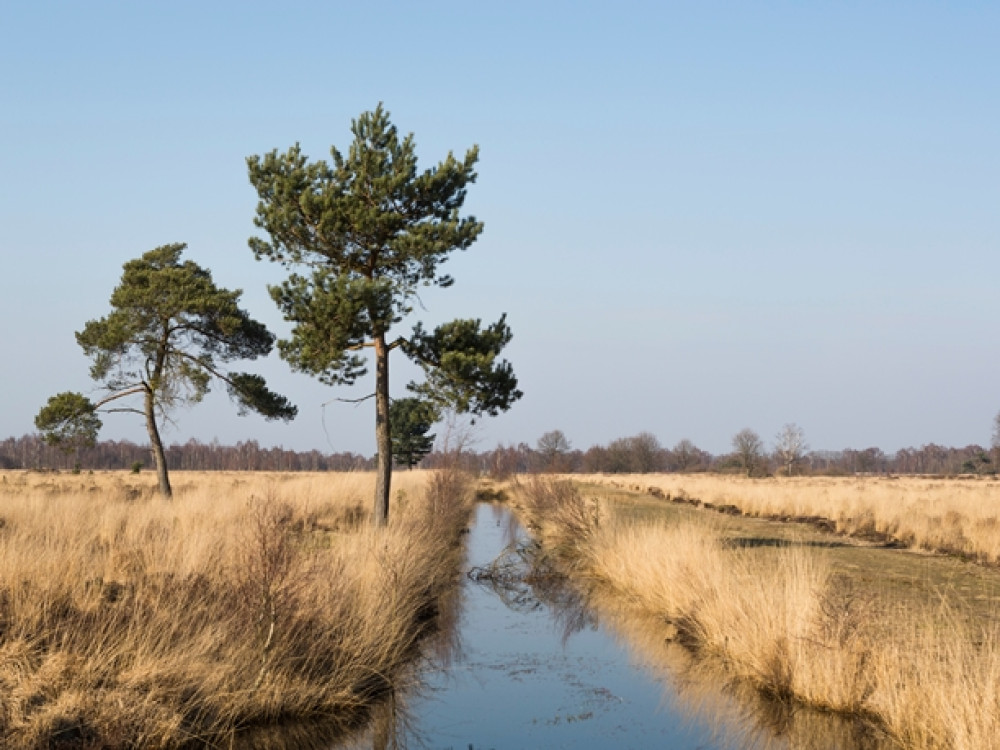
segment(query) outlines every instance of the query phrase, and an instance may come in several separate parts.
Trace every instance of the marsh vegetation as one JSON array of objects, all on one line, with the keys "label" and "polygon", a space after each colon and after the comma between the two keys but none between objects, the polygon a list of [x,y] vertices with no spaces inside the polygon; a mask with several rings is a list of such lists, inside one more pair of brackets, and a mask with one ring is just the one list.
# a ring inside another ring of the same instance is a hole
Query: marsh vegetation
[{"label": "marsh vegetation", "polygon": [[[993,483],[884,480],[723,480],[722,489],[673,486],[671,477],[627,478],[625,488],[588,476],[584,482],[530,481],[505,492],[495,485],[474,489],[456,472],[402,472],[395,488],[396,513],[384,530],[370,522],[374,474],[178,472],[173,502],[162,502],[151,474],[56,474],[17,471],[0,473],[0,744],[12,747],[325,747],[348,738],[420,680],[416,668],[443,611],[452,612],[473,494],[495,501],[508,498],[542,544],[530,575],[513,588],[515,607],[537,596],[571,626],[582,611],[541,590],[541,572],[568,576],[603,622],[612,624],[642,661],[666,665],[694,703],[755,709],[754,730],[768,726],[798,747],[820,746],[832,731],[847,746],[981,750],[1000,747],[1000,573],[986,553],[943,556],[916,540],[909,551],[889,531],[889,509],[900,504],[909,529],[952,517],[957,528],[988,528]],[[850,525],[859,512],[872,519],[879,534]],[[808,524],[779,523],[764,517],[812,519]],[[725,686],[723,699],[715,695],[698,685]],[[741,732],[747,723],[738,717],[729,723]],[[805,707],[838,718],[827,722]]]},{"label": "marsh vegetation", "polygon": [[[956,561],[868,545],[855,546],[811,527],[777,532],[753,519],[710,513],[666,500],[592,485],[583,492],[574,484],[536,481],[523,487],[518,502],[549,553],[623,612],[660,623],[660,639],[676,643],[692,655],[724,665],[726,680],[784,705],[814,707],[853,719],[902,748],[982,749],[1000,747],[1000,629],[996,615],[1000,602],[996,571],[980,567],[973,574],[980,586],[962,590],[937,585],[942,579],[926,563],[939,560],[949,571]],[[799,505],[798,514],[838,515],[828,496],[826,505]],[[912,575],[880,577],[883,564],[888,571],[902,564]],[[714,499],[733,502],[741,484],[732,482],[729,494]]]},{"label": "marsh vegetation", "polygon": [[374,475],[177,473],[172,503],[159,500],[153,476],[116,473],[79,476],[8,472],[0,475],[0,738],[3,747],[185,748],[190,747],[322,747],[362,725],[378,701],[406,684],[423,637],[436,628],[435,616],[454,589],[470,492],[459,474],[406,472],[396,486],[397,513],[387,528],[376,530],[369,520]]},{"label": "marsh vegetation", "polygon": [[782,520],[809,520],[823,524],[835,533],[893,543],[914,549],[959,556],[985,563],[1000,564],[1000,482],[995,478],[933,478],[918,476],[890,477],[869,476],[849,477],[789,477],[758,479],[712,474],[655,474],[651,475],[588,476],[586,480],[651,492],[676,501],[740,512],[750,516]]}]

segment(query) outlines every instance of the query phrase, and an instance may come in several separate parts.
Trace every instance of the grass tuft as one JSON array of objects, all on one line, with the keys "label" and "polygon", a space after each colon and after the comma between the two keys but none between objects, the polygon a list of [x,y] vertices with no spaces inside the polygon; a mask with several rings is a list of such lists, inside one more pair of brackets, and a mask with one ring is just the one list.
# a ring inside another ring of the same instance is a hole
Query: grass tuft
[{"label": "grass tuft", "polygon": [[175,748],[225,746],[238,737],[240,745],[276,747],[310,747],[303,734],[273,728],[306,726],[318,746],[353,730],[368,717],[374,703],[401,686],[424,637],[435,628],[435,614],[454,587],[461,553],[459,535],[467,519],[471,494],[461,477],[409,472],[396,483],[408,501],[397,506],[388,529],[372,529],[360,500],[372,495],[373,475],[194,474],[177,472],[173,502],[162,502],[151,490],[151,478],[121,474],[49,477],[10,472],[0,487],[5,522],[0,530],[0,745],[11,747]]},{"label": "grass tuft", "polygon": [[722,664],[728,679],[755,690],[779,705],[804,705],[856,719],[889,736],[902,747],[929,750],[995,750],[1000,747],[1000,624],[996,617],[978,620],[930,601],[922,610],[879,600],[854,588],[849,578],[833,571],[824,548],[811,544],[733,544],[719,515],[668,522],[621,523],[611,514],[590,513],[599,504],[584,499],[572,484],[535,482],[521,487],[521,508],[545,545],[571,561],[579,574],[589,579],[596,591],[659,623],[661,636],[685,647],[688,652]]}]

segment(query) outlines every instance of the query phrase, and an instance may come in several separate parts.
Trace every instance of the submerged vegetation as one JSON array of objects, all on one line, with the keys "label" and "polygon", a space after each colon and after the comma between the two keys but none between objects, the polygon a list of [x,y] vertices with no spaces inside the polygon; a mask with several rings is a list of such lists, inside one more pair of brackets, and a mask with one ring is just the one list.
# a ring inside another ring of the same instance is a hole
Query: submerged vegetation
[{"label": "submerged vegetation", "polygon": [[585,496],[571,483],[534,481],[523,487],[517,499],[548,553],[620,607],[660,623],[660,638],[680,645],[695,656],[718,662],[733,685],[749,686],[780,704],[809,706],[850,717],[899,747],[983,750],[1000,746],[1000,629],[996,618],[966,611],[958,599],[934,591],[918,608],[911,598],[876,596],[833,567],[822,542],[758,543],[726,526],[735,522],[724,516],[695,513],[664,515],[639,522],[620,513],[615,502]]},{"label": "submerged vegetation", "polygon": [[158,501],[153,477],[122,474],[44,475],[13,472],[0,475],[0,743],[5,747],[157,747],[318,747],[351,731],[368,718],[374,704],[404,685],[422,638],[436,628],[435,616],[453,593],[471,492],[460,474],[407,472],[396,489],[398,512],[386,529],[374,529],[367,508],[374,475],[179,474],[172,504]]}]

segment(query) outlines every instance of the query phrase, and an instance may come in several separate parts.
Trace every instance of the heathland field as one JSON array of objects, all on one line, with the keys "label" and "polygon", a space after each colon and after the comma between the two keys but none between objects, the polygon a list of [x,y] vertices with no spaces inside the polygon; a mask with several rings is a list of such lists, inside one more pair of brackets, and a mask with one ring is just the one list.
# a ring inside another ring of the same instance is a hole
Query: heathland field
[{"label": "heathland field", "polygon": [[469,489],[456,474],[399,473],[390,528],[377,530],[368,523],[374,475],[194,473],[175,472],[175,499],[166,502],[156,495],[154,476],[113,473],[69,475],[5,472],[0,473],[0,747],[229,747],[310,747],[345,734],[363,722],[376,702],[406,682],[409,666],[451,595],[461,557],[459,534],[468,519]]},{"label": "heathland field", "polygon": [[[853,479],[752,480],[678,475],[624,477],[592,476],[557,482],[535,481],[521,485],[515,499],[548,550],[590,587],[595,599],[659,625],[660,640],[675,641],[701,660],[718,663],[733,686],[748,686],[782,704],[810,706],[856,720],[898,748],[1000,749],[1000,570],[993,564],[1000,546],[1000,529],[995,528],[1000,484],[974,481]],[[968,538],[966,531],[976,539],[947,555],[928,552]],[[764,516],[808,518],[805,524],[738,515],[737,511]]]},{"label": "heathland field", "polygon": [[[15,748],[325,747],[363,725],[378,706],[412,682],[426,637],[452,615],[472,486],[456,472],[397,472],[388,528],[371,525],[372,474],[175,472],[173,501],[159,498],[152,474],[52,474],[0,471],[0,746]],[[735,693],[755,695],[799,723],[778,728],[800,748],[815,747],[803,726],[804,706],[843,717],[845,736],[879,737],[880,747],[964,750],[1000,750],[1000,483],[982,480],[804,478],[755,480],[699,475],[621,475],[522,480],[507,493],[552,558],[592,595],[591,601],[642,645],[652,662],[665,641]],[[504,493],[483,485],[478,497],[502,501]]]},{"label": "heathland field", "polygon": [[857,537],[896,542],[907,547],[960,556],[983,562],[1000,564],[1000,481],[994,478],[968,479],[947,479],[916,477],[806,477],[751,479],[737,476],[712,474],[653,474],[643,475],[590,476],[590,481],[660,494],[667,498],[732,510],[754,517],[827,521],[824,526],[839,533]]}]

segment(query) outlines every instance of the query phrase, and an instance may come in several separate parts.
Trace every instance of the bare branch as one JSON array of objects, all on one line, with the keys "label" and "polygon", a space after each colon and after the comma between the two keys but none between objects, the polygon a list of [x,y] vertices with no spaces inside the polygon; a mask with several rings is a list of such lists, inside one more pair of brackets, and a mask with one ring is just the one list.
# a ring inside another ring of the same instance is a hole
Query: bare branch
[{"label": "bare branch", "polygon": [[326,408],[330,403],[337,402],[342,402],[353,403],[357,405],[374,397],[376,393],[372,393],[359,399],[353,399],[334,398],[321,404],[321,424],[328,444],[333,451],[335,449],[330,437],[325,418]]},{"label": "bare branch", "polygon": [[375,397],[376,393],[372,393],[360,398],[354,399],[341,398],[337,397],[323,403],[322,406],[324,407],[334,402],[357,404],[362,403]]},{"label": "bare branch", "polygon": [[[105,404],[136,393],[144,393],[148,389],[148,385],[144,383],[143,384],[126,389],[112,394],[98,401],[94,406],[95,410],[101,407]],[[118,410],[114,409],[110,409],[106,411],[129,411],[125,409]]]}]

